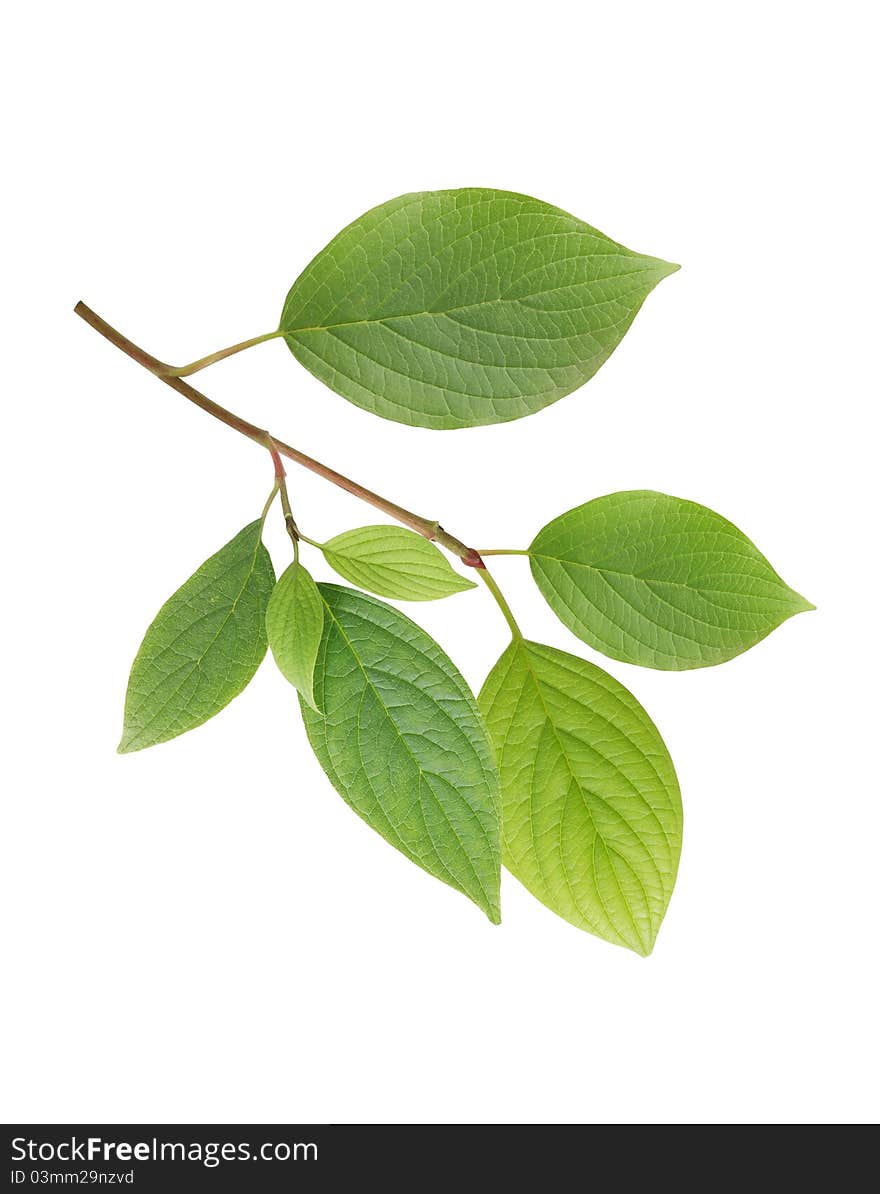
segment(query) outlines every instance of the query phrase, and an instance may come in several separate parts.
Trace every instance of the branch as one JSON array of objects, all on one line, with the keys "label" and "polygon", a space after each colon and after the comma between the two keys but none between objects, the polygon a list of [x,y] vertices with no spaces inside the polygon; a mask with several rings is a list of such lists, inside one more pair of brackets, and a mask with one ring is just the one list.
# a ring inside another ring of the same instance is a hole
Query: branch
[{"label": "branch", "polygon": [[120,350],[201,409],[271,452],[282,455],[374,507],[459,557],[464,564],[480,569],[485,567],[479,553],[443,529],[436,520],[429,520],[387,499],[286,443],[266,430],[237,415],[215,402],[183,380],[178,371],[154,357],[133,343],[80,301],[74,309],[75,313]]}]

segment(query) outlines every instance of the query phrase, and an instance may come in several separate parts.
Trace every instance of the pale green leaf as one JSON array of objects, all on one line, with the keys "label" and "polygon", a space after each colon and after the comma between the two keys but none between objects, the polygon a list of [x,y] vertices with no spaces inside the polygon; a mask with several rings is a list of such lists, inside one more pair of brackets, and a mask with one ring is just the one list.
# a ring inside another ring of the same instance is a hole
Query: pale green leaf
[{"label": "pale green leaf", "polygon": [[270,558],[261,541],[262,519],[246,527],[198,569],[163,606],[148,629],[133,664],[126,695],[124,725],[119,753],[128,753],[171,739],[201,724],[223,709],[250,682],[266,651],[265,613],[275,579]]},{"label": "pale green leaf", "polygon": [[542,902],[572,924],[643,955],[651,951],[674,886],[681,847],[682,807],[674,768],[657,729],[634,697],[608,674],[588,662],[546,646],[515,639],[493,668],[478,699],[494,745],[502,785],[504,865]]},{"label": "pale green leaf", "polygon": [[279,328],[297,359],[326,384],[352,402],[385,418],[441,430],[501,422],[532,414],[581,386],[594,374],[620,342],[650,290],[678,266],[631,252],[580,220],[551,205],[523,195],[483,187],[406,194],[370,210],[345,229],[319,253],[294,283],[284,307]]},{"label": "pale green leaf", "polygon": [[539,532],[529,549],[533,576],[549,605],[567,627],[590,646],[617,660],[665,670],[685,670],[723,663],[751,647],[793,615],[815,607],[787,586],[752,542],[728,520],[697,503],[650,491],[627,491],[595,499],[556,518]]},{"label": "pale green leaf", "polygon": [[315,695],[323,717],[300,701],[307,732],[317,757],[337,791],[366,822],[419,866],[471,898],[495,924],[499,922],[500,836],[497,775],[488,738],[470,690],[450,659],[424,631],[395,609],[378,600],[345,587],[320,584],[325,605],[324,628],[316,669]]},{"label": "pale green leaf", "polygon": [[322,546],[325,558],[335,571],[354,584],[382,596],[403,600],[420,601],[439,599],[476,586],[457,573],[443,554],[434,544],[416,533],[403,527],[388,525],[376,525],[353,529],[338,535]]},{"label": "pale green leaf", "polygon": [[300,693],[307,703],[317,710],[314,692],[314,671],[323,628],[323,601],[314,580],[302,564],[297,561],[289,566],[279,579],[270,598],[266,615],[268,642],[277,665],[284,676]]}]

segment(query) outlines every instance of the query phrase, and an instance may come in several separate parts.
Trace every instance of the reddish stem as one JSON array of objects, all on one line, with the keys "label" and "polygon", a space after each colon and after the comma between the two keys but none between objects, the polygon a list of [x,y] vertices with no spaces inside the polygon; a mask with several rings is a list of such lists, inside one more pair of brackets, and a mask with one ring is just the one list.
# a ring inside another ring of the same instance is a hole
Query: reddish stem
[{"label": "reddish stem", "polygon": [[223,407],[197,390],[175,373],[173,368],[149,354],[115,329],[80,300],[74,308],[75,313],[119,349],[198,407],[268,450],[272,456],[276,475],[279,480],[285,475],[281,456],[290,459],[385,513],[428,539],[436,542],[460,558],[464,564],[476,568],[485,568],[478,552],[444,530],[436,520],[429,520],[385,498],[281,440],[254,424]]}]

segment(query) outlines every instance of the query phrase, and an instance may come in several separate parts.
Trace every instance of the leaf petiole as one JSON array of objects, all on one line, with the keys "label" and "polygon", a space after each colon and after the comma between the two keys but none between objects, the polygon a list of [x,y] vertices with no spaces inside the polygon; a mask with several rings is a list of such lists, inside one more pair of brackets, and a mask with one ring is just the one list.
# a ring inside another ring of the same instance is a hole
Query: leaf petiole
[{"label": "leaf petiole", "polygon": [[277,478],[260,516],[260,522],[261,528],[264,524],[270,508],[280,490],[280,484]]},{"label": "leaf petiole", "polygon": [[294,552],[295,562],[299,559],[298,545],[301,535],[292,513],[286,482],[286,471],[282,458],[272,437],[268,435],[267,442],[267,447],[273,462],[276,481],[276,490],[280,492],[282,509],[288,534],[292,541]]},{"label": "leaf petiole", "polygon": [[286,482],[286,478],[283,475],[278,481],[281,500],[282,509],[284,516],[286,528],[294,547],[295,554],[297,554],[298,542],[302,536],[294,519],[290,503]]},{"label": "leaf petiole", "polygon": [[186,365],[178,367],[166,366],[168,376],[181,378],[194,374],[211,365],[259,344],[281,336],[285,334],[280,330],[276,330],[249,339],[215,352]]},{"label": "leaf petiole", "polygon": [[511,631],[514,641],[523,640],[523,635],[505,598],[494,578],[485,566],[477,570],[499,607]]}]

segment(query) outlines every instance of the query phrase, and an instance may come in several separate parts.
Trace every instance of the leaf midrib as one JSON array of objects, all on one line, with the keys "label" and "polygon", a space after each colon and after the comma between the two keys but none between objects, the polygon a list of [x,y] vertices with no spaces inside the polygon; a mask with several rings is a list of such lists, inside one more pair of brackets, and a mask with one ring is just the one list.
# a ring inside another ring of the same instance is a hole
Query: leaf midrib
[{"label": "leaf midrib", "polygon": [[[331,331],[339,328],[364,325],[383,324],[396,319],[410,319],[428,316],[447,316],[460,312],[479,309],[488,306],[522,303],[535,298],[571,289],[573,285],[587,285],[588,282],[552,287],[532,293],[511,298],[502,297],[463,304],[437,310],[431,309],[396,313],[353,320],[339,321],[322,325],[299,326],[288,328],[280,325],[279,331],[285,336],[309,332]],[[638,274],[652,272],[648,269],[628,271],[620,274],[610,275],[599,280],[603,283],[615,282]],[[615,295],[613,299],[605,299],[591,302],[589,306],[597,306],[607,302],[620,302],[621,296]]]},{"label": "leaf midrib", "polygon": [[[332,566],[331,556],[355,570],[359,568],[376,572],[391,587],[393,582],[404,581],[416,588],[431,592],[449,589],[456,591],[476,587],[473,583],[458,574],[443,557],[436,558],[424,556],[415,549],[409,548],[412,553],[410,557],[401,556],[393,563],[387,563],[368,553],[359,555],[325,545],[324,554]],[[404,567],[414,565],[424,571],[418,572],[404,571]]]},{"label": "leaf midrib", "polygon": [[[562,566],[582,568],[603,575],[618,576],[648,584],[658,584],[687,589],[692,592],[725,595],[743,595],[753,598],[775,601],[779,599],[763,594],[743,594],[737,589],[721,589],[688,582],[683,582],[605,567],[570,558],[555,556],[546,553],[529,550],[527,554],[533,559],[557,564]],[[792,592],[784,582],[780,582],[779,587],[787,594]],[[754,562],[752,556],[741,556],[744,558]]]}]

